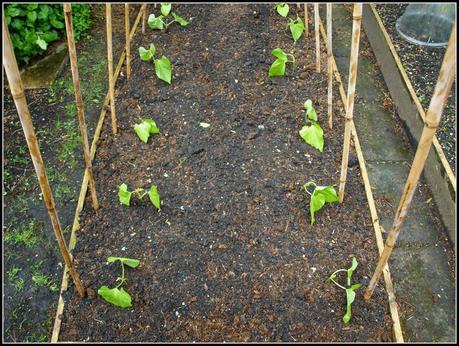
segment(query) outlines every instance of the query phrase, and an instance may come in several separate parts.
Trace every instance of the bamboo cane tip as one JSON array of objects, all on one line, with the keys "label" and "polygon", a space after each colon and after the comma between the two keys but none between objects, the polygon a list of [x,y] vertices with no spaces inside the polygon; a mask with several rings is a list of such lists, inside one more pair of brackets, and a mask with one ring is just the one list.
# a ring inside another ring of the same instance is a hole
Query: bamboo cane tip
[{"label": "bamboo cane tip", "polygon": [[369,302],[370,298],[372,297],[373,291],[367,288],[365,291],[364,296],[364,300],[367,302]]}]

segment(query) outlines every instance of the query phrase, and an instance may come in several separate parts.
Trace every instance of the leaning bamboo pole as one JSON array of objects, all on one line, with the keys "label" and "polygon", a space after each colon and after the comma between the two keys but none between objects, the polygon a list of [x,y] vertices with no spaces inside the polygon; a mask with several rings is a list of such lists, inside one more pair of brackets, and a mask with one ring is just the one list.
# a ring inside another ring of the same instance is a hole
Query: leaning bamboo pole
[{"label": "leaning bamboo pole", "polygon": [[384,267],[388,261],[399,234],[401,226],[406,217],[408,211],[419,179],[434,138],[436,130],[440,122],[442,113],[456,75],[456,24],[454,24],[437,82],[426,116],[423,131],[418,146],[395,217],[393,223],[392,227],[388,235],[383,252],[381,255],[375,271],[365,292],[364,296],[366,300],[370,299],[373,293],[374,289]]},{"label": "leaning bamboo pole", "polygon": [[111,4],[107,3],[106,6],[106,20],[107,42],[107,59],[108,63],[109,85],[110,101],[112,125],[112,130],[113,134],[117,134],[117,124],[115,110],[114,82],[113,75],[113,64],[112,41],[112,27],[111,8]]},{"label": "leaning bamboo pole", "polygon": [[145,34],[145,30],[147,18],[147,10],[148,4],[144,4],[143,14],[142,19],[142,34]]},{"label": "leaning bamboo pole", "polygon": [[308,18],[307,3],[304,3],[304,18],[305,32],[305,36],[308,36],[309,34],[309,27]]},{"label": "leaning bamboo pole", "polygon": [[131,65],[130,44],[130,37],[129,39],[130,33],[130,27],[129,8],[129,4],[125,2],[125,33],[126,39],[125,37],[126,43],[126,75],[128,80],[130,79],[131,71]]},{"label": "leaning bamboo pole", "polygon": [[48,179],[41,155],[24,92],[24,88],[20,75],[11,40],[5,18],[3,13],[2,20],[4,37],[3,50],[3,63],[12,95],[15,103],[35,170],[40,187],[42,191],[43,199],[45,203],[59,247],[65,263],[68,267],[78,293],[83,298],[85,294],[85,290],[76,271],[70,254],[66,245],[57,213],[51,188]]},{"label": "leaning bamboo pole", "polygon": [[350,147],[351,127],[353,119],[354,100],[355,94],[357,73],[358,57],[360,34],[362,11],[362,3],[354,3],[353,16],[352,43],[351,48],[349,74],[347,101],[347,106],[345,120],[345,128],[343,149],[339,190],[338,194],[339,196],[339,202],[342,203],[344,198],[344,191],[347,173],[349,152]]},{"label": "leaning bamboo pole", "polygon": [[333,70],[331,61],[332,57],[332,3],[327,3],[326,7],[327,11],[326,13],[327,19],[327,56],[328,78],[328,116],[329,128],[332,129],[333,125],[332,93],[333,81]]},{"label": "leaning bamboo pole", "polygon": [[82,139],[83,151],[86,169],[88,170],[89,178],[89,183],[93,207],[97,211],[99,207],[92,168],[92,163],[90,157],[89,143],[88,139],[84,113],[84,106],[80,86],[78,67],[73,28],[71,8],[71,3],[63,3],[68,46],[70,62],[74,88],[79,125],[81,135]]},{"label": "leaning bamboo pole", "polygon": [[320,72],[320,46],[319,25],[319,5],[318,3],[314,3],[314,29],[315,33],[316,53],[316,72]]}]

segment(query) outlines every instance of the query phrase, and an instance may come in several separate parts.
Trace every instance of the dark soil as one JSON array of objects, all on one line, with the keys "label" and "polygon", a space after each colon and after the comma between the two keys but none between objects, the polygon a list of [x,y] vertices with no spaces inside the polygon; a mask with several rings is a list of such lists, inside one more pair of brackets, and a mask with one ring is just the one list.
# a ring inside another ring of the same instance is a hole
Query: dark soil
[{"label": "dark soil", "polygon": [[[6,75],[4,80],[3,129],[3,165],[4,227],[2,233],[3,237],[4,281],[3,287],[4,301],[4,340],[8,342],[40,342],[49,341],[54,319],[62,275],[62,258],[59,252],[47,211],[40,194],[41,190],[38,184],[14,103],[9,90]],[[83,157],[79,137],[75,146],[67,141],[69,133],[80,133],[76,116],[67,114],[67,106],[76,104],[73,91],[67,93],[62,85],[53,93],[51,89],[42,89],[26,90],[25,94],[52,190],[54,195],[60,221],[65,237],[69,237],[84,170]],[[100,73],[85,72],[96,66],[98,57],[94,55],[83,62],[83,55],[105,46],[105,20],[105,7],[101,5],[92,5],[93,25],[87,37],[76,44],[85,110],[87,128],[91,140],[100,112],[100,107],[107,92],[106,74],[107,68],[103,67],[103,81],[97,80]],[[114,54],[116,61],[121,54],[124,42],[124,5],[113,5],[113,17],[122,19],[113,23],[114,36],[118,39],[114,42]],[[27,245],[20,243],[15,244],[5,241],[6,237],[22,229],[29,229],[33,231],[31,238],[36,239],[36,243]],[[40,286],[34,283],[32,277],[38,273],[46,275],[55,286]],[[68,60],[55,80],[71,82],[70,66]],[[97,97],[103,100],[97,104],[88,97],[97,93],[84,87],[88,85],[101,85],[100,93]],[[70,160],[57,158],[64,147],[68,150],[75,150],[67,155]],[[140,6],[131,6],[131,21],[132,25]],[[9,278],[8,273],[15,268],[20,270],[14,279]],[[58,120],[63,124],[74,124],[72,129],[57,126]],[[14,284],[23,281],[23,289]]]},{"label": "dark soil", "polygon": [[[378,12],[403,64],[412,83],[418,97],[425,111],[427,112],[435,87],[439,74],[446,48],[431,48],[424,46],[419,46],[406,41],[397,31],[395,25],[398,18],[402,16],[408,4],[392,4],[376,5]],[[456,172],[456,107],[455,82],[443,112],[441,122],[436,134],[439,141],[454,172]]]},{"label": "dark soil", "polygon": [[[133,72],[130,82],[121,77],[117,85],[117,117],[119,134],[112,136],[109,115],[105,121],[94,164],[96,182],[101,209],[97,216],[92,210],[89,195],[80,218],[80,229],[74,255],[77,269],[88,290],[87,298],[78,299],[72,284],[64,297],[66,301],[60,334],[60,341],[342,341],[390,341],[392,325],[385,292],[380,285],[370,303],[363,302],[363,288],[358,289],[351,322],[347,326],[341,321],[346,305],[345,292],[326,280],[334,270],[349,267],[353,256],[360,262],[352,280],[366,285],[376,264],[377,249],[364,190],[356,158],[352,152],[344,205],[327,205],[317,214],[314,226],[310,225],[309,196],[299,188],[310,179],[323,186],[336,184],[339,177],[344,126],[342,121],[336,121],[332,131],[326,127],[326,73],[315,73],[313,36],[299,40],[295,46],[285,28],[286,20],[275,14],[271,5],[174,5],[179,15],[194,19],[186,29],[174,24],[166,32],[138,31],[133,44]],[[96,293],[101,284],[113,287],[120,266],[105,264],[107,256],[131,257],[141,260],[140,268],[127,270],[127,291],[133,296],[133,309],[119,309],[102,300]],[[324,153],[320,153],[302,141],[298,133],[304,121],[303,102],[310,97],[318,112],[325,137]],[[151,62],[142,62],[137,55],[138,46],[148,47],[154,41],[159,56],[166,54],[174,65],[172,86],[157,79]],[[136,201],[130,208],[119,203],[117,193],[120,183],[126,183],[130,190],[157,185],[163,206],[160,213],[147,201]],[[268,79],[268,68],[274,60],[270,52],[277,46],[288,52],[294,51],[298,67],[286,77]],[[144,144],[136,136],[132,126],[143,118],[154,119],[162,132]],[[335,89],[335,119],[342,120],[342,108]],[[322,66],[326,66],[326,54],[322,51]],[[199,122],[211,123],[209,128],[200,127]]]}]

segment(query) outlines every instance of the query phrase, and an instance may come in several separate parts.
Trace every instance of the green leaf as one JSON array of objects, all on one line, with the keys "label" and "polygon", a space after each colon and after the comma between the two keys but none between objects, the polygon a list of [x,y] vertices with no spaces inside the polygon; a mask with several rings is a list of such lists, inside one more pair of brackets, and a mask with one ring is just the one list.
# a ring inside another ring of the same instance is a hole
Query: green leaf
[{"label": "green leaf", "polygon": [[272,51],[272,55],[276,57],[277,59],[282,61],[287,62],[288,58],[286,53],[284,53],[282,49],[278,48],[277,48]]},{"label": "green leaf", "polygon": [[183,18],[177,15],[176,13],[172,12],[172,16],[174,17],[175,21],[177,21],[182,27],[183,25],[183,27],[188,25],[189,23],[189,21],[187,21]]},{"label": "green leaf", "polygon": [[155,207],[159,210],[161,209],[160,206],[160,198],[159,194],[157,190],[157,186],[153,185],[152,185],[148,193],[150,200]]},{"label": "green leaf", "polygon": [[325,197],[321,194],[314,191],[311,197],[310,205],[311,225],[313,225],[315,221],[315,212],[321,209],[325,203]]},{"label": "green leaf", "polygon": [[359,288],[362,285],[358,284],[356,284],[346,289],[347,306],[347,310],[345,315],[343,317],[343,322],[346,324],[348,324],[350,320],[351,316],[351,306],[355,299],[356,293],[355,295],[355,290]]},{"label": "green leaf", "polygon": [[334,190],[333,186],[316,186],[315,189],[316,191],[324,196],[326,202],[331,203],[340,201],[339,200],[339,198],[337,194],[335,188]]},{"label": "green leaf", "polygon": [[34,23],[36,21],[37,17],[37,13],[34,11],[30,11],[32,12],[27,12],[27,17],[29,22]]},{"label": "green leaf", "polygon": [[35,42],[39,45],[41,49],[46,50],[47,48],[47,42],[39,37],[38,38]]},{"label": "green leaf", "polygon": [[53,17],[50,17],[50,24],[57,29],[63,29],[65,27],[64,23],[56,19],[55,16],[51,16]]},{"label": "green leaf", "polygon": [[134,125],[134,129],[139,138],[145,143],[147,143],[150,133],[150,124],[143,122],[140,124],[136,124]]},{"label": "green leaf", "polygon": [[294,21],[290,19],[290,21],[289,25],[293,40],[294,40],[295,43],[302,35],[304,30],[304,24],[301,18],[299,16],[296,21]]},{"label": "green leaf", "polygon": [[6,7],[6,12],[8,16],[13,17],[19,16],[21,15],[23,11],[15,6],[18,6],[15,4],[11,4],[13,5],[8,5],[7,9]]},{"label": "green leaf", "polygon": [[169,59],[165,56],[163,56],[159,59],[154,60],[156,74],[158,78],[168,83],[169,84],[171,84],[172,68]]},{"label": "green leaf", "polygon": [[117,288],[113,288],[111,289],[104,285],[99,288],[98,293],[100,295],[108,302],[116,306],[123,308],[131,307],[132,305],[131,301],[131,297],[122,287],[120,290]]},{"label": "green leaf", "polygon": [[269,77],[281,76],[285,76],[286,62],[279,59],[276,59],[272,64],[270,67],[269,72]]},{"label": "green leaf", "polygon": [[282,16],[282,17],[286,17],[288,15],[289,11],[289,5],[285,3],[281,3],[276,6],[276,7],[278,14]]},{"label": "green leaf", "polygon": [[118,260],[124,264],[125,264],[132,268],[136,268],[140,263],[140,261],[136,259],[127,258],[119,257],[115,257],[111,256],[107,258],[107,263],[111,263],[114,262]]},{"label": "green leaf", "polygon": [[146,61],[148,61],[152,59],[156,51],[154,44],[150,44],[150,48],[148,50],[143,47],[139,47],[139,53],[141,60]]},{"label": "green leaf", "polygon": [[15,18],[14,18],[11,23],[11,25],[14,29],[19,30],[20,30],[24,27],[24,23],[21,19]]},{"label": "green leaf", "polygon": [[54,31],[49,31],[44,33],[41,37],[47,42],[51,42],[57,40],[58,38],[58,36],[57,32],[53,30]]},{"label": "green leaf", "polygon": [[161,12],[163,16],[167,16],[169,14],[171,10],[171,5],[172,7],[171,3],[162,3],[161,6]]},{"label": "green leaf", "polygon": [[28,6],[27,4],[27,9],[28,11],[32,11],[36,9],[37,9],[38,5],[39,4],[29,4]]},{"label": "green leaf", "polygon": [[347,285],[349,286],[351,284],[351,280],[353,273],[357,267],[358,265],[358,263],[355,257],[353,257],[352,262],[351,268],[347,269]]},{"label": "green leaf", "polygon": [[152,134],[159,134],[160,132],[160,131],[156,124],[154,120],[150,119],[144,119],[144,121],[143,122],[148,124],[150,127],[149,133]]},{"label": "green leaf", "polygon": [[153,14],[151,14],[148,19],[148,25],[149,25],[151,29],[155,29],[162,30],[164,29],[165,25],[162,19],[163,17],[164,16],[155,17],[155,15]]},{"label": "green leaf", "polygon": [[324,141],[323,136],[323,130],[318,123],[314,123],[310,126],[303,126],[303,127],[299,132],[300,135],[306,143],[310,144],[313,147],[317,149],[321,152],[323,152]]},{"label": "green leaf", "polygon": [[42,5],[40,8],[40,12],[38,14],[38,19],[42,20],[46,20],[47,19],[49,14],[50,8],[48,5]]},{"label": "green leaf", "polygon": [[308,119],[311,120],[316,121],[318,120],[316,111],[312,105],[312,102],[309,98],[304,104],[304,108],[305,108],[307,113],[306,114]]},{"label": "green leaf", "polygon": [[130,201],[131,195],[132,193],[127,190],[127,185],[123,183],[119,186],[119,190],[118,194],[120,203],[130,206]]}]

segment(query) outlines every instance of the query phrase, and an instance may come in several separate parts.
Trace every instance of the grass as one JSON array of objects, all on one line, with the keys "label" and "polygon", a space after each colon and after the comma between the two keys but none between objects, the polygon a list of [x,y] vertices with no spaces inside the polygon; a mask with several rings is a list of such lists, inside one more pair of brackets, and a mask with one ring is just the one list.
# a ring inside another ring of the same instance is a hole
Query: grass
[{"label": "grass", "polygon": [[28,248],[31,248],[35,246],[39,243],[40,239],[39,235],[37,234],[40,229],[41,231],[41,226],[39,222],[35,220],[31,220],[26,228],[19,229],[6,232],[4,236],[4,240],[7,244],[14,245],[22,245]]},{"label": "grass", "polygon": [[17,274],[21,271],[22,271],[22,268],[14,266],[11,269],[6,272],[7,276],[9,281],[14,281],[16,278]]}]

